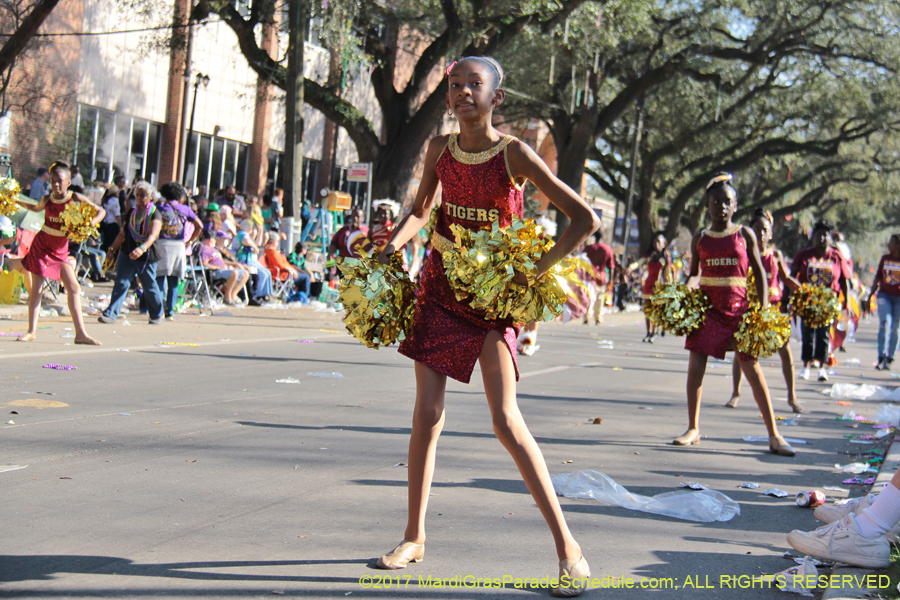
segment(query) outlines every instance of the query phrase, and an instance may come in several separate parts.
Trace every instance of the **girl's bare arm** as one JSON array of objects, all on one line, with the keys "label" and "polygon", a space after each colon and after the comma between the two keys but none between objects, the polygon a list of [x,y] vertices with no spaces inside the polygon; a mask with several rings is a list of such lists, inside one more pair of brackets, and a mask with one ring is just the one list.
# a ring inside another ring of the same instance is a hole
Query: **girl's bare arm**
[{"label": "girl's bare arm", "polygon": [[435,168],[438,160],[447,143],[449,136],[443,135],[434,138],[430,141],[426,153],[423,177],[418,188],[415,200],[411,211],[401,220],[387,244],[378,257],[380,262],[388,265],[390,255],[407,244],[421,229],[427,225],[435,199],[437,188],[439,182]]},{"label": "girl's bare arm", "polygon": [[518,182],[530,181],[560,210],[569,218],[570,224],[558,239],[556,245],[541,258],[537,264],[539,278],[558,262],[582,244],[600,225],[600,221],[596,214],[578,194],[554,175],[543,160],[526,144],[517,140],[510,143],[506,151],[512,177]]},{"label": "girl's bare arm", "polygon": [[788,288],[795,291],[801,285],[797,279],[791,275],[784,261],[783,254],[778,250],[774,250],[775,254],[779,276]]},{"label": "girl's bare arm", "polygon": [[767,277],[762,264],[759,247],[755,233],[752,229],[744,226],[741,229],[748,249],[751,250],[748,254],[750,265],[754,273],[757,296],[761,309],[767,308],[768,302]]}]

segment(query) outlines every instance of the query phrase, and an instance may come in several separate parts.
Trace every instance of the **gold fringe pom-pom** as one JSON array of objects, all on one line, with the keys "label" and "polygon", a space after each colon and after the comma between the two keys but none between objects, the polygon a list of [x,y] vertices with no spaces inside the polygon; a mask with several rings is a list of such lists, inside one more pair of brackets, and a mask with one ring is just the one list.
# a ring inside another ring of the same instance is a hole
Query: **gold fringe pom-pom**
[{"label": "gold fringe pom-pom", "polygon": [[95,206],[87,202],[77,201],[73,201],[68,203],[60,216],[62,232],[73,242],[80,243],[91,237],[97,237],[99,234],[98,228],[90,223],[98,215]]},{"label": "gold fringe pom-pom", "polygon": [[343,321],[350,334],[370,348],[377,349],[381,346],[404,340],[411,327],[415,302],[415,288],[407,273],[403,270],[402,257],[399,253],[391,255],[390,265],[381,264],[375,256],[365,255],[361,258],[340,258],[338,264],[343,275],[339,291],[339,298],[346,311]]},{"label": "gold fringe pom-pom", "polygon": [[737,350],[747,355],[759,358],[765,358],[773,355],[782,347],[789,338],[791,333],[791,324],[788,316],[780,312],[776,306],[770,304],[761,311],[758,303],[754,302],[743,316],[739,327],[734,336],[737,342]]},{"label": "gold fringe pom-pom", "polygon": [[833,321],[839,317],[841,310],[837,295],[830,289],[823,286],[816,286],[809,284],[803,284],[792,293],[789,305],[790,314],[799,317],[807,327],[815,329],[822,327],[830,326]]},{"label": "gold fringe pom-pom", "polygon": [[684,336],[689,335],[701,327],[705,318],[705,312],[710,306],[708,298],[701,290],[689,287],[681,283],[656,283],[652,297],[644,308],[645,314],[650,321],[677,336]]},{"label": "gold fringe pom-pom", "polygon": [[[453,250],[441,253],[448,281],[458,301],[467,302],[470,307],[484,314],[487,320],[511,319],[517,322],[547,321],[561,314],[568,292],[564,277],[574,270],[574,265],[568,260],[563,261],[538,280],[536,263],[553,244],[541,236],[541,229],[534,221],[514,218],[509,227],[501,228],[496,221],[490,229],[472,231],[458,225],[450,225],[456,240]],[[514,280],[517,272],[524,274],[528,281],[528,285],[519,285]]]},{"label": "gold fringe pom-pom", "polygon": [[21,189],[19,184],[15,179],[8,177],[4,177],[0,179],[0,215],[10,215],[17,212],[19,208],[16,202],[19,196]]}]

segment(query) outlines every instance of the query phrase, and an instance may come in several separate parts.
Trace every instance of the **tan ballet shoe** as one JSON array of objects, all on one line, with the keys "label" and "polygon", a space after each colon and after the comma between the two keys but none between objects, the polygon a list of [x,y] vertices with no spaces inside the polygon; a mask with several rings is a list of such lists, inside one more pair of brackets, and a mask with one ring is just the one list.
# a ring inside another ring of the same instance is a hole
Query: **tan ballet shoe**
[{"label": "tan ballet shoe", "polygon": [[590,576],[590,569],[583,555],[579,560],[564,560],[559,562],[559,579],[560,585],[553,590],[553,595],[557,597],[573,597],[578,596],[586,589]]},{"label": "tan ballet shoe", "polygon": [[802,414],[806,412],[800,403],[795,400],[792,403],[789,399],[788,403],[794,413],[798,414]]},{"label": "tan ballet shoe", "polygon": [[404,541],[389,553],[379,558],[376,564],[379,569],[396,570],[403,569],[411,562],[415,563],[424,561],[424,544],[417,544],[413,542]]},{"label": "tan ballet shoe", "polygon": [[769,436],[769,446],[770,452],[777,454],[781,456],[792,457],[796,454],[795,450],[786,442],[782,436]]},{"label": "tan ballet shoe", "polygon": [[737,408],[739,404],[740,400],[740,396],[732,396],[730,400],[725,404],[726,407],[731,408]]},{"label": "tan ballet shoe", "polygon": [[27,333],[16,339],[16,341],[23,342],[31,342],[36,340],[36,335],[32,333]]},{"label": "tan ballet shoe", "polygon": [[98,341],[88,336],[83,337],[76,337],[74,341],[75,345],[88,345],[101,346],[102,344]]},{"label": "tan ballet shoe", "polygon": [[699,444],[700,440],[699,429],[688,429],[684,434],[674,439],[672,443],[674,445],[682,446]]}]

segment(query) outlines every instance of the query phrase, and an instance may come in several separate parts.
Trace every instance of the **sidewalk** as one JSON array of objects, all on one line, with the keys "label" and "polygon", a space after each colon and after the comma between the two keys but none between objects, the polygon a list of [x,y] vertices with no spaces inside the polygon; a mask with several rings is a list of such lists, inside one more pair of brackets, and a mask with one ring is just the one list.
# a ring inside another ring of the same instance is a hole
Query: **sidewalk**
[{"label": "sidewalk", "polygon": [[[875,480],[870,492],[877,494],[889,483],[900,463],[900,440],[895,436],[885,454],[885,459]],[[827,588],[821,600],[847,600],[872,597],[877,597],[880,590],[851,585],[846,587],[836,588]],[[834,568],[831,576],[842,581],[852,581],[843,577],[850,577],[854,581],[863,581],[866,575],[877,575],[883,572],[878,570],[864,569],[848,566]]]}]

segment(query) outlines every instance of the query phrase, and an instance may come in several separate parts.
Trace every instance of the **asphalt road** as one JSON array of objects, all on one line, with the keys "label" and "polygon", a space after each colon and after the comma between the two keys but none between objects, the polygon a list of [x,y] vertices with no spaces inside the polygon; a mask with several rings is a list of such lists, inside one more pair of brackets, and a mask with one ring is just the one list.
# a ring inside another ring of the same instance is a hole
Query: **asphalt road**
[{"label": "asphalt road", "polygon": [[[546,589],[517,589],[516,581],[557,575],[552,539],[510,458],[494,437],[477,369],[472,384],[448,383],[446,430],[441,439],[429,513],[426,561],[389,574],[373,569],[375,558],[400,542],[405,521],[405,463],[414,392],[413,363],[392,349],[369,350],[349,337],[335,314],[256,308],[210,318],[187,315],[155,327],[131,315],[131,326],[89,324],[102,348],[66,347],[71,321],[45,319],[38,342],[22,343],[0,336],[0,505],[0,596],[38,598],[245,598],[268,597],[530,598],[550,596]],[[811,410],[782,434],[808,441],[793,459],[769,454],[765,443],[745,443],[740,437],[766,435],[747,385],[740,409],[728,409],[730,363],[711,362],[705,384],[701,445],[682,449],[669,444],[686,426],[684,389],[687,355],[680,340],[669,336],[652,345],[640,343],[644,327],[635,313],[610,317],[603,327],[555,323],[542,326],[537,355],[520,359],[519,403],[553,473],[597,469],[637,494],[651,495],[679,490],[682,482],[697,481],[740,502],[741,514],[728,522],[700,523],[637,512],[584,500],[560,499],[569,523],[603,589],[587,592],[586,598],[784,598],[781,592],[753,579],[787,569],[785,533],[817,526],[811,511],[796,507],[793,494],[846,479],[833,466],[852,457],[838,453],[887,446],[850,444],[845,433],[867,433],[834,419],[849,408],[820,393],[828,384],[798,381],[799,398]],[[865,323],[831,381],[891,384],[889,374],[873,371],[875,322]],[[763,360],[779,416],[791,418],[777,361]],[[23,333],[24,315],[0,321],[0,333]],[[463,587],[462,582],[507,577],[503,588]],[[782,499],[762,495],[769,488],[782,488],[792,495]],[[853,402],[857,413],[873,412],[877,403]],[[72,365],[75,370],[47,370],[46,364]],[[738,488],[745,480],[760,483],[760,489]]]}]

